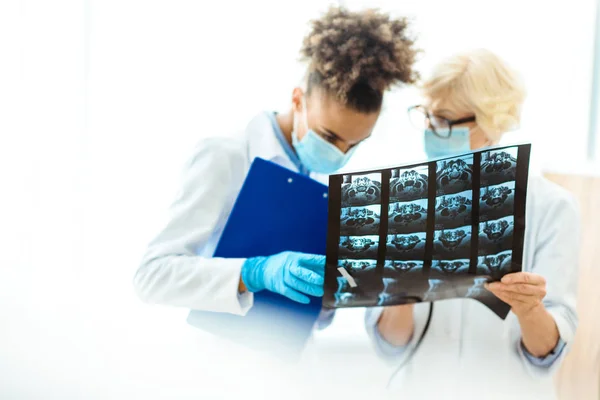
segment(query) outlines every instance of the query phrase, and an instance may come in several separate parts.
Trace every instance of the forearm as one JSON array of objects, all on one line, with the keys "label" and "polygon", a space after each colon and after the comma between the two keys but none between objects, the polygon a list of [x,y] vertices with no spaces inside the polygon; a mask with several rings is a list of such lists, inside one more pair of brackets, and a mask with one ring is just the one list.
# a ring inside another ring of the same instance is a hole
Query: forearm
[{"label": "forearm", "polygon": [[410,304],[411,305],[405,305],[389,307],[385,308],[380,317],[377,325],[380,335],[389,343],[395,346],[404,346],[410,341],[414,328],[414,305]]},{"label": "forearm", "polygon": [[543,357],[549,354],[556,346],[559,340],[560,335],[554,319],[541,303],[539,306],[522,315],[518,316],[523,344],[529,353],[536,357]]},{"label": "forearm", "polygon": [[138,269],[133,280],[134,287],[141,300],[148,303],[202,310],[221,312],[228,312],[240,315],[244,315],[252,304],[252,299],[250,293],[239,293],[239,281],[241,266],[245,259],[206,258],[197,256],[183,256],[174,255],[144,260]]}]

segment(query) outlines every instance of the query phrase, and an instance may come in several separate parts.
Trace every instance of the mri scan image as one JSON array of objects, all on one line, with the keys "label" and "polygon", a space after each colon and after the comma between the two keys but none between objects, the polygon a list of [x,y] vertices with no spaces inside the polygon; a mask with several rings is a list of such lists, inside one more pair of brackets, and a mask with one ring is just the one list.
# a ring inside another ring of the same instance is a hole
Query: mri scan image
[{"label": "mri scan image", "polygon": [[357,287],[352,287],[344,277],[337,277],[337,290],[334,296],[335,301],[334,306],[337,307],[342,307],[363,306],[361,307],[374,306],[377,304],[377,299],[367,294],[372,290],[377,293],[381,290],[382,284],[371,285],[371,287],[365,287],[365,280],[355,279]]},{"label": "mri scan image", "polygon": [[374,235],[374,236],[340,236],[339,253],[339,258],[362,259],[377,259],[378,253],[378,248],[379,236]]},{"label": "mri scan image", "polygon": [[517,162],[518,146],[504,149],[488,151],[481,154],[481,182],[482,186],[489,186],[496,185],[515,180],[516,178]]},{"label": "mri scan image", "polygon": [[377,276],[377,260],[353,260],[345,259],[338,261],[338,267],[344,268],[352,277],[356,278],[360,278],[365,277],[365,279],[370,278],[372,279]]},{"label": "mri scan image", "polygon": [[421,278],[423,275],[423,261],[418,260],[410,261],[390,260],[386,260],[384,266],[384,271],[383,273],[385,277],[389,277],[401,279]]},{"label": "mri scan image", "polygon": [[470,298],[475,299],[493,310],[500,306],[503,302],[499,299],[491,292],[484,287],[485,283],[491,281],[490,277],[481,276],[477,276],[472,279],[469,286],[465,289],[461,290],[461,295],[466,298]]},{"label": "mri scan image", "polygon": [[505,275],[512,272],[512,250],[508,250],[494,255],[487,255],[479,257],[479,263],[477,269],[477,275],[486,275],[491,276],[493,280],[500,280]]},{"label": "mri scan image", "polygon": [[380,306],[392,305],[394,301],[403,294],[406,295],[406,292],[398,291],[399,288],[396,280],[389,278],[384,278],[383,281],[384,285],[384,289],[378,296],[378,301],[377,305]]},{"label": "mri scan image", "polygon": [[514,213],[515,182],[513,181],[494,186],[482,187],[480,190],[480,221],[486,221],[493,220],[515,214]]},{"label": "mri scan image", "polygon": [[437,197],[436,204],[435,225],[437,229],[452,229],[471,224],[472,200],[472,190],[466,191],[451,195],[445,195]]},{"label": "mri scan image", "polygon": [[443,260],[447,259],[451,260],[464,259],[470,259],[471,241],[471,226],[465,226],[459,228],[435,231],[434,238],[434,251],[433,258],[437,260]]},{"label": "mri scan image", "polygon": [[381,203],[381,173],[373,173],[375,174],[359,175],[344,175],[341,190],[341,199],[342,207],[366,206]]},{"label": "mri scan image", "polygon": [[472,298],[478,298],[495,296],[484,287],[485,283],[489,281],[489,277],[475,277],[473,280],[473,284],[468,288],[465,294],[465,297]]},{"label": "mri scan image", "polygon": [[403,235],[396,234],[387,236],[387,245],[386,258],[396,260],[420,260],[424,259],[425,255],[426,233],[423,232],[419,233]]},{"label": "mri scan image", "polygon": [[372,235],[379,235],[380,215],[381,205],[370,205],[372,206],[351,207],[341,208],[340,231],[341,235],[353,236]]},{"label": "mri scan image", "polygon": [[458,285],[456,280],[448,279],[432,278],[428,280],[428,289],[424,293],[423,297],[423,301],[433,301],[452,298],[460,297],[460,288]]},{"label": "mri scan image", "polygon": [[392,278],[383,278],[383,289],[380,294],[379,292],[377,305],[382,306],[414,303],[420,301],[423,293],[427,287],[427,280],[415,281],[408,284],[400,279]]},{"label": "mri scan image", "polygon": [[466,156],[443,160],[437,162],[436,183],[436,191],[438,195],[446,195],[460,193],[468,190],[472,190],[473,160],[473,155]]},{"label": "mri scan image", "polygon": [[458,260],[433,260],[431,268],[431,275],[438,277],[446,277],[460,275],[466,275],[469,271],[470,263],[470,259],[460,259]]},{"label": "mri scan image", "polygon": [[388,218],[388,232],[392,234],[405,234],[417,232],[422,232],[426,231],[427,221],[427,213],[428,201],[425,199],[417,201],[402,203],[393,203],[389,205]]},{"label": "mri scan image", "polygon": [[433,301],[441,299],[440,296],[440,289],[442,289],[442,285],[444,284],[444,280],[440,279],[428,279],[429,288],[424,292],[423,301]]},{"label": "mri scan image", "polygon": [[337,279],[338,287],[336,293],[334,294],[335,302],[335,306],[351,306],[354,302],[358,296],[357,290],[349,285],[348,281],[343,277],[338,277]]},{"label": "mri scan image", "polygon": [[514,220],[513,216],[509,216],[498,220],[482,222],[479,226],[479,255],[496,254],[503,251],[512,250],[513,242]]},{"label": "mri scan image", "polygon": [[408,202],[421,199],[426,199],[428,196],[428,166],[425,164],[417,167],[405,169],[395,169],[391,170],[390,187],[389,203],[404,202]]}]

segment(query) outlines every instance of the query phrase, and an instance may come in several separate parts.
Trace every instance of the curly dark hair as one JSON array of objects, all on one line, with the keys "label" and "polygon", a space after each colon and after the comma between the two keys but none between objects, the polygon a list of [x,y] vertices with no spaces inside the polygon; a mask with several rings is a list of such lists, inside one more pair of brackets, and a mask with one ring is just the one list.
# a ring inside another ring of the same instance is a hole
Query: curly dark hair
[{"label": "curly dark hair", "polygon": [[301,51],[302,60],[309,63],[307,93],[315,87],[323,88],[327,94],[343,104],[365,113],[377,111],[381,108],[384,92],[396,83],[410,84],[415,83],[419,78],[419,73],[412,69],[417,55],[420,51],[415,48],[415,38],[408,36],[408,22],[406,18],[393,19],[387,14],[375,9],[353,12],[343,7],[331,7],[322,17],[311,21],[311,31],[304,39]]}]

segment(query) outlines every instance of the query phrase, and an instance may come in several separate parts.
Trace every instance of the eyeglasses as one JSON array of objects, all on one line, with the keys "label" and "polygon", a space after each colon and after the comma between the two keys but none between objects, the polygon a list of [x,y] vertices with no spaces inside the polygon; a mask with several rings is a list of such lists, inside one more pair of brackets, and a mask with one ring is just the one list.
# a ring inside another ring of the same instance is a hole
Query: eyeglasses
[{"label": "eyeglasses", "polygon": [[409,118],[414,127],[422,131],[426,129],[430,129],[438,136],[442,138],[448,138],[452,135],[452,126],[470,122],[476,122],[476,116],[467,117],[455,120],[451,120],[438,116],[432,114],[427,111],[427,108],[421,105],[417,105],[409,108],[408,110]]}]

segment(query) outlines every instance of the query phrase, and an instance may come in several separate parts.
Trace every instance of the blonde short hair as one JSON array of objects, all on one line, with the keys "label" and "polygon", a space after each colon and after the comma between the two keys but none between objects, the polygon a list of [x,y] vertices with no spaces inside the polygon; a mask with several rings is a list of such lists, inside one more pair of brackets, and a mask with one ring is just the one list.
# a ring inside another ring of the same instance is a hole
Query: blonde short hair
[{"label": "blonde short hair", "polygon": [[520,124],[521,110],[526,94],[524,86],[519,75],[494,53],[483,48],[451,56],[435,66],[432,76],[422,84],[423,93],[425,97],[434,102],[440,100],[450,101],[459,108],[473,112],[476,117],[477,123],[491,140],[497,142],[503,133],[517,128]]}]

